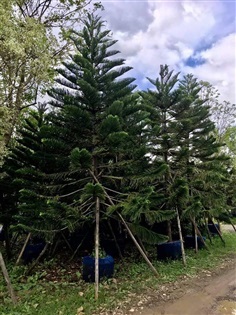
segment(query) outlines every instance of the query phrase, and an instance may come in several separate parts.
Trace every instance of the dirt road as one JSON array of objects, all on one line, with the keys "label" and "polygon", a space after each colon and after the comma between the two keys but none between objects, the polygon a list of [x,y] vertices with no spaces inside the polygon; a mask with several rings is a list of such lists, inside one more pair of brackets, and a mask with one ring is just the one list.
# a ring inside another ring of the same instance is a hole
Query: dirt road
[{"label": "dirt road", "polygon": [[180,283],[180,286],[175,289],[171,294],[172,297],[168,300],[164,300],[167,294],[163,294],[164,296],[163,300],[155,301],[149,300],[148,306],[144,307],[138,311],[130,310],[129,314],[140,315],[140,314],[145,315],[236,315],[236,260],[234,259],[229,266],[220,270],[214,275],[206,273],[199,278],[194,279],[188,283]]}]

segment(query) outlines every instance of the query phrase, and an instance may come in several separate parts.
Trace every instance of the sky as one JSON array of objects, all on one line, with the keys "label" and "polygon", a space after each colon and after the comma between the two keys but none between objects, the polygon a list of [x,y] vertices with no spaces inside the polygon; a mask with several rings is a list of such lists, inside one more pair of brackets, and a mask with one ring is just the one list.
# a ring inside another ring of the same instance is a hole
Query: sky
[{"label": "sky", "polygon": [[121,52],[120,57],[126,58],[126,64],[133,67],[129,74],[137,79],[136,83],[141,90],[151,86],[146,77],[157,79],[161,64],[166,64],[175,71],[181,72],[181,76],[185,74],[191,73],[201,80],[207,81],[217,88],[221,94],[220,99],[236,103],[235,85],[236,81],[236,23],[235,19],[236,1],[218,0],[194,0],[190,1],[182,0],[163,0],[159,1],[151,0],[101,0],[104,10],[100,13],[113,34],[113,38],[119,40],[115,47]]}]

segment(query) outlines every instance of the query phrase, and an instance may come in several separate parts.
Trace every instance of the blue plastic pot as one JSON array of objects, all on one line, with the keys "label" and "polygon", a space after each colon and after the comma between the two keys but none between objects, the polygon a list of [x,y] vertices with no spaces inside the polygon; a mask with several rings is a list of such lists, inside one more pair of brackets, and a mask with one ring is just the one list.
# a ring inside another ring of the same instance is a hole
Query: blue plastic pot
[{"label": "blue plastic pot", "polygon": [[[184,244],[185,248],[195,248],[195,237],[190,235],[187,235],[184,239]],[[204,244],[199,236],[197,236],[197,238],[198,248],[200,249],[204,247]],[[206,237],[203,237],[204,241],[206,240]]]},{"label": "blue plastic pot", "polygon": [[161,260],[170,259],[177,259],[181,257],[182,256],[181,247],[181,243],[178,239],[178,241],[163,243],[157,245],[157,258]]},{"label": "blue plastic pot", "polygon": [[[102,278],[112,278],[112,277],[114,273],[114,261],[113,257],[108,255],[109,256],[107,256],[103,258],[99,258],[99,280]],[[94,282],[95,280],[95,258],[91,256],[84,256],[82,260],[83,266],[83,270],[82,277],[83,275],[83,280],[87,282]]]}]

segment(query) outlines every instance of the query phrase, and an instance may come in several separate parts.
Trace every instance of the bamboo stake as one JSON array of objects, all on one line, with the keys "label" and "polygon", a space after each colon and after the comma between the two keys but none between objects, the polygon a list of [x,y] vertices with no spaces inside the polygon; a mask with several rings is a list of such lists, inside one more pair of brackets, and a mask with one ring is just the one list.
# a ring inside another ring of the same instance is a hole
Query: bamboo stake
[{"label": "bamboo stake", "polygon": [[176,206],[177,221],[179,234],[181,245],[182,259],[184,267],[186,267],[186,257],[184,247],[183,237],[182,234],[181,225],[178,209]]},{"label": "bamboo stake", "polygon": [[159,275],[157,271],[148,258],[138,243],[129,227],[128,226],[126,222],[123,218],[121,214],[118,213],[118,215],[126,228],[129,234],[136,246],[139,251],[145,260],[156,276],[158,276]]},{"label": "bamboo stake", "polygon": [[108,219],[108,225],[112,234],[113,238],[115,242],[116,248],[117,248],[120,259],[123,260],[123,256],[121,252],[121,250],[116,237],[111,225],[110,221]]},{"label": "bamboo stake", "polygon": [[230,223],[236,233],[236,230],[235,226],[231,220],[230,218]]},{"label": "bamboo stake", "polygon": [[35,261],[31,266],[26,273],[26,275],[29,275],[38,263],[41,257],[43,256],[47,249],[49,245],[49,243],[46,243],[46,244],[43,249],[42,251],[39,255]]},{"label": "bamboo stake", "polygon": [[146,256],[148,255],[148,254],[141,239],[139,239],[141,238],[137,236],[137,239],[140,245]]},{"label": "bamboo stake", "polygon": [[95,218],[96,222],[95,235],[95,300],[99,299],[98,298],[99,290],[99,229],[100,211],[100,201],[98,197],[96,199]]},{"label": "bamboo stake", "polygon": [[18,257],[16,263],[16,267],[19,263],[21,258],[28,243],[31,236],[31,231],[30,234],[29,232],[25,241],[21,251]]},{"label": "bamboo stake", "polygon": [[212,244],[212,237],[208,227],[207,221],[205,216],[204,214],[204,218],[205,226],[206,230],[211,244]]},{"label": "bamboo stake", "polygon": [[74,252],[71,246],[65,236],[63,232],[61,232],[61,234],[65,242],[69,249],[72,253]]},{"label": "bamboo stake", "polygon": [[88,231],[84,236],[80,243],[77,247],[69,261],[72,261],[80,248],[82,245],[84,241],[88,234],[89,230]]},{"label": "bamboo stake", "polygon": [[194,227],[195,228],[197,233],[204,245],[207,250],[209,251],[209,249],[207,245],[206,244],[205,240],[203,238],[201,233],[198,228],[196,224],[193,220],[194,219],[190,218],[191,222],[193,223]]},{"label": "bamboo stake", "polygon": [[13,304],[16,305],[17,303],[17,299],[9,277],[5,264],[3,257],[0,251],[0,264],[2,271],[4,277],[7,285],[8,291],[12,300]]},{"label": "bamboo stake", "polygon": [[[220,231],[217,227],[213,221],[212,219],[213,225],[214,226],[216,231],[217,231],[217,233],[219,236],[223,244],[225,245],[225,242]],[[218,225],[220,228],[219,222]]]},{"label": "bamboo stake", "polygon": [[[230,217],[229,218],[230,224],[231,224],[235,232],[236,232],[236,230],[235,226],[232,221]],[[230,216],[230,213],[228,209],[227,211]]]},{"label": "bamboo stake", "polygon": [[[131,238],[135,244],[137,248],[145,260],[156,276],[158,276],[158,272],[157,271],[148,258],[145,254],[144,252],[138,243],[129,227],[124,219],[120,213],[118,213],[118,215],[120,218],[122,222],[126,228]],[[101,186],[102,188],[111,205],[115,205],[114,203],[103,187],[101,184]],[[97,178],[91,170],[90,173],[93,177],[96,182],[99,183],[98,179]]]},{"label": "bamboo stake", "polygon": [[195,223],[194,228],[194,233],[195,247],[195,253],[199,252],[198,251],[198,237],[197,232],[195,226],[196,226],[196,222],[195,217],[193,217],[194,225]]}]

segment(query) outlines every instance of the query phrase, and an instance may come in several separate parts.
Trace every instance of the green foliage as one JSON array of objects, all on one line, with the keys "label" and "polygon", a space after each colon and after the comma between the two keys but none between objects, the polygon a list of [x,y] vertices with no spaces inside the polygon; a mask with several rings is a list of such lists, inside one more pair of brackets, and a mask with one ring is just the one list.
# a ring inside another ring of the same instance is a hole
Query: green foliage
[{"label": "green foliage", "polygon": [[[59,140],[55,141],[44,141],[45,131],[41,134],[41,128],[48,124],[47,116],[44,109],[40,108],[38,111],[31,111],[23,123],[22,128],[18,134],[18,139],[15,147],[9,155],[4,166],[9,178],[9,191],[14,190],[18,192],[11,196],[6,190],[7,186],[4,187],[5,195],[5,202],[4,207],[9,201],[11,208],[8,204],[8,220],[11,219],[11,224],[15,224],[18,228],[34,232],[45,234],[47,239],[51,241],[56,232],[62,229],[66,229],[73,230],[80,217],[78,211],[59,199],[57,195],[57,190],[52,190],[51,187],[54,181],[47,175],[63,165],[63,160],[58,159],[56,153],[63,149]],[[3,212],[3,217],[7,214]]]},{"label": "green foliage", "polygon": [[152,231],[149,229],[139,224],[129,223],[129,226],[134,235],[138,236],[142,241],[148,244],[154,245],[168,241],[168,237],[164,235],[162,235]]},{"label": "green foliage", "polygon": [[82,169],[87,169],[91,167],[92,163],[92,157],[90,153],[85,149],[78,150],[80,149],[78,148],[76,148],[72,150],[70,157],[71,162],[72,166],[72,167]]},{"label": "green foliage", "polygon": [[92,200],[95,200],[96,197],[102,199],[100,200],[104,200],[105,197],[103,188],[100,184],[96,183],[97,184],[87,183],[83,190],[81,197],[81,201],[83,202],[87,200],[92,198]]},{"label": "green foliage", "polygon": [[119,123],[119,118],[118,116],[114,116],[110,114],[110,115],[107,116],[103,121],[100,128],[100,133],[105,139],[109,134],[119,132],[121,130],[120,121]]},{"label": "green foliage", "polygon": [[9,128],[10,124],[10,111],[8,108],[1,106],[0,107],[0,166],[2,165],[3,161],[3,157],[5,156],[6,152],[6,145],[4,136]]}]

